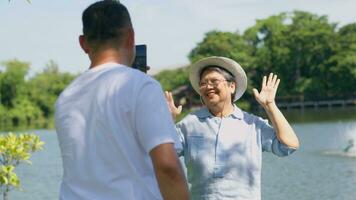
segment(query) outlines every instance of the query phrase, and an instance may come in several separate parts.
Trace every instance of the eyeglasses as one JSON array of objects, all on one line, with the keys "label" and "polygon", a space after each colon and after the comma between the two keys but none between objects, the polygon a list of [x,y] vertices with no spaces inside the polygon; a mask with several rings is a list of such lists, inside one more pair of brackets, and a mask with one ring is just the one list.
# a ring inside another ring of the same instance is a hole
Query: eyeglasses
[{"label": "eyeglasses", "polygon": [[200,88],[204,88],[208,86],[209,85],[213,87],[217,87],[221,82],[228,81],[224,79],[210,79],[212,80],[202,81],[200,82],[199,85]]}]

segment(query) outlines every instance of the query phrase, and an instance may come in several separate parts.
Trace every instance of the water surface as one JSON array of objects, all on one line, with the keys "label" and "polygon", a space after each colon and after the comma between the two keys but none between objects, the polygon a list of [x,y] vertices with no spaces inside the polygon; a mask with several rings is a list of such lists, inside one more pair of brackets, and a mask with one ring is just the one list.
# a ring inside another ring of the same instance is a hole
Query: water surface
[{"label": "water surface", "polygon": [[[319,110],[295,110],[285,111],[289,119],[293,122],[293,126],[301,142],[301,149],[289,157],[280,158],[267,153],[263,153],[262,188],[262,200],[270,200],[354,200],[356,196],[356,158],[352,156],[343,155],[342,150],[347,143],[348,139],[353,138],[356,142],[356,108],[327,109]],[[32,158],[32,166],[24,165],[17,169],[18,174],[22,181],[22,191],[12,191],[10,198],[16,200],[47,200],[58,199],[58,194],[62,170],[60,153],[56,136],[54,130],[38,130],[33,132],[39,135],[46,143],[43,151],[34,154]]]}]

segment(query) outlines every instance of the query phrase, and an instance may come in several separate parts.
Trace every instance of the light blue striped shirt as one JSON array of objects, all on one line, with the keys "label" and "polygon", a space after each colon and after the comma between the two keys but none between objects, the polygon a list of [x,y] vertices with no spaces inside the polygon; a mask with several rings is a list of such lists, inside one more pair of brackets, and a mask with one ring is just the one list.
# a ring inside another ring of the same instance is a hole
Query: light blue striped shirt
[{"label": "light blue striped shirt", "polygon": [[267,151],[279,156],[286,156],[296,151],[279,142],[275,134],[273,127],[268,124],[268,121],[256,116],[240,110],[235,106],[234,111],[231,115],[223,118],[213,116],[206,107],[203,108],[186,116],[183,120],[176,124],[177,130],[180,136],[183,147],[183,153],[185,162],[187,169],[188,180],[193,200],[226,200],[230,199],[239,200],[255,200],[261,199],[261,172],[262,152]]}]

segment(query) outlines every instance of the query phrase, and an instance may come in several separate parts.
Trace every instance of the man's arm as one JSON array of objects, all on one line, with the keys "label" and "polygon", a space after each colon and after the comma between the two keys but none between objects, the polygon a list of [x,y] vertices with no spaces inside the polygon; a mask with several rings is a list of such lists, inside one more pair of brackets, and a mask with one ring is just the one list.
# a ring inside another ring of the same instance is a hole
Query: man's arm
[{"label": "man's arm", "polygon": [[187,183],[180,163],[178,159],[172,143],[166,143],[157,146],[150,151],[151,160],[152,160],[156,176],[159,186],[162,195],[164,200],[189,200],[189,193]]}]

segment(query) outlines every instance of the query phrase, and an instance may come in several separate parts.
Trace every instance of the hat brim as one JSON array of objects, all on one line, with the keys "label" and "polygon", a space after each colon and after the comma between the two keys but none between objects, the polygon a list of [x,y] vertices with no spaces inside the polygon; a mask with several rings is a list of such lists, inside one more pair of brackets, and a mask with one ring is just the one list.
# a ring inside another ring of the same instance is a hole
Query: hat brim
[{"label": "hat brim", "polygon": [[217,66],[222,68],[228,71],[234,76],[236,84],[237,84],[236,88],[236,92],[234,98],[234,102],[238,100],[243,95],[246,90],[247,86],[247,77],[245,72],[241,66],[238,63],[231,59],[224,57],[220,57],[215,56],[211,57],[203,58],[192,65],[190,71],[189,76],[190,82],[194,90],[200,95],[199,85],[201,72],[205,67],[212,66]]}]

